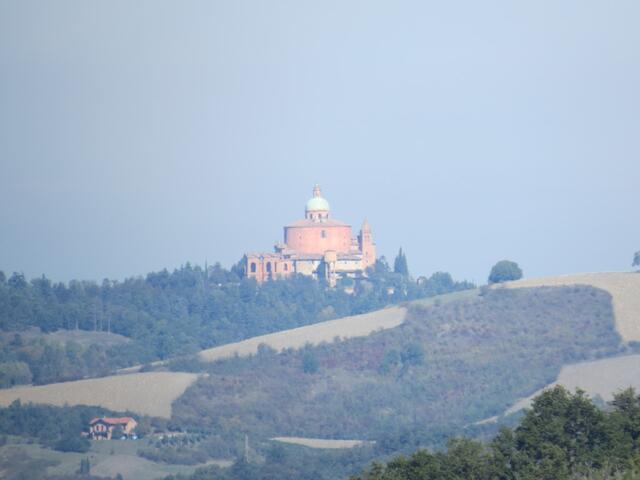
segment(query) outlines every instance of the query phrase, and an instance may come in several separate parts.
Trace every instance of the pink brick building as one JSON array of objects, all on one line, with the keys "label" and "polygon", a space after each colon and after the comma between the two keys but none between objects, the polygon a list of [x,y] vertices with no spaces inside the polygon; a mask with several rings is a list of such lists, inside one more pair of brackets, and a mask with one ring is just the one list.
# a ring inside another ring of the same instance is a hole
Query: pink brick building
[{"label": "pink brick building", "polygon": [[375,263],[376,255],[370,227],[365,219],[358,235],[353,237],[351,225],[331,218],[329,203],[322,196],[320,187],[316,184],[312,197],[307,203],[305,209],[305,218],[294,222],[284,227],[284,242],[276,244],[272,253],[249,253],[245,255],[245,273],[248,278],[255,278],[258,282],[285,277],[295,273],[326,279],[332,286],[341,277],[357,277],[363,275],[366,269]]}]

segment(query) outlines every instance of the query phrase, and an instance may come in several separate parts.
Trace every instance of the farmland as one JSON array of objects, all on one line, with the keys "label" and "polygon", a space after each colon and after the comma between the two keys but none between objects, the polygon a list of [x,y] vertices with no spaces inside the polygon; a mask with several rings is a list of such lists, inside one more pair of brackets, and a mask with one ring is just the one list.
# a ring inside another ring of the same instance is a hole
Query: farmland
[{"label": "farmland", "polygon": [[572,391],[579,388],[585,391],[592,397],[598,396],[605,401],[613,400],[613,394],[630,387],[640,390],[640,355],[628,355],[619,357],[608,358],[564,366],[561,371],[556,381],[537,391],[532,395],[519,401],[507,410],[504,414],[511,414],[523,408],[529,407],[533,398],[541,393],[545,389],[550,388],[556,385],[561,385]]},{"label": "farmland", "polygon": [[0,390],[0,405],[7,406],[15,400],[19,399],[23,402],[42,403],[60,406],[67,405],[98,405],[114,411],[129,411],[152,416],[171,418],[172,404],[197,378],[196,374],[177,372],[148,372],[126,375],[122,375],[37,386],[24,386]]}]

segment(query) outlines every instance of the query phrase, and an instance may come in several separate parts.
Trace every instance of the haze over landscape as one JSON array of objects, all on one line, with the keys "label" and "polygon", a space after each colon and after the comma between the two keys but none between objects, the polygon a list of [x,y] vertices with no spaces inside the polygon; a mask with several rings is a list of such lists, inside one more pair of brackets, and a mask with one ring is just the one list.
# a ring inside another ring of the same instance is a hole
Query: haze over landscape
[{"label": "haze over landscape", "polygon": [[186,263],[220,262],[229,267],[246,251],[267,250],[282,237],[281,226],[300,217],[313,183],[320,182],[336,216],[357,226],[365,216],[372,226],[379,252],[391,259],[402,245],[416,275],[445,270],[460,278],[483,282],[492,263],[502,258],[516,258],[528,276],[628,269],[640,229],[631,212],[638,199],[640,136],[637,114],[640,109],[639,4],[633,1],[503,2],[141,2],[1,2],[0,12],[0,184],[5,200],[1,204],[0,266],[7,272],[22,271],[29,277],[45,274],[55,280],[121,278]]},{"label": "haze over landscape", "polygon": [[640,225],[636,217],[640,171],[640,3],[583,1],[451,2],[166,1],[110,2],[9,0],[0,3],[0,269],[0,479],[19,480],[640,480]]}]

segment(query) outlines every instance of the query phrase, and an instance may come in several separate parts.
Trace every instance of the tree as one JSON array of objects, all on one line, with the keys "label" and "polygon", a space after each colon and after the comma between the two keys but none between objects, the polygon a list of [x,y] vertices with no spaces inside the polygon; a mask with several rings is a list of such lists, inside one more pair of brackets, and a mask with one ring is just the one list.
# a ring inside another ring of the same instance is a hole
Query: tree
[{"label": "tree", "polygon": [[29,384],[32,380],[32,374],[28,364],[21,361],[15,361],[13,362],[6,362],[0,363],[0,388],[5,388],[20,384]]},{"label": "tree", "polygon": [[635,252],[632,266],[640,266],[640,251],[636,251],[638,252]]},{"label": "tree", "polygon": [[502,260],[495,264],[492,268],[488,279],[489,283],[497,283],[515,280],[522,278],[523,273],[517,263],[509,260]]},{"label": "tree", "polygon": [[385,256],[380,256],[382,257],[377,258],[375,263],[374,268],[375,273],[381,274],[385,274],[389,273],[390,269],[390,268],[387,261]]},{"label": "tree", "polygon": [[9,286],[15,289],[25,289],[28,285],[25,279],[24,274],[16,272],[14,272],[8,281]]},{"label": "tree", "polygon": [[400,354],[403,365],[419,365],[423,363],[424,359],[424,352],[422,347],[418,342],[414,342],[405,346]]},{"label": "tree", "polygon": [[90,463],[89,458],[82,458],[80,462],[80,468],[78,472],[79,474],[84,475],[89,475],[90,473]]},{"label": "tree", "polygon": [[302,359],[304,373],[312,374],[317,372],[319,368],[319,363],[317,358],[314,352],[309,348],[304,351]]},{"label": "tree", "polygon": [[124,437],[125,435],[124,429],[121,425],[117,425],[113,428],[112,433],[112,439],[120,439]]},{"label": "tree", "polygon": [[[54,444],[53,449],[63,452],[74,452],[85,453],[89,450],[91,445],[89,439],[82,437],[76,433],[71,433],[61,438]],[[89,473],[88,471],[85,473]]]},{"label": "tree", "polygon": [[399,252],[394,261],[394,273],[400,274],[404,277],[408,277],[409,273],[407,261],[406,256],[400,247]]}]

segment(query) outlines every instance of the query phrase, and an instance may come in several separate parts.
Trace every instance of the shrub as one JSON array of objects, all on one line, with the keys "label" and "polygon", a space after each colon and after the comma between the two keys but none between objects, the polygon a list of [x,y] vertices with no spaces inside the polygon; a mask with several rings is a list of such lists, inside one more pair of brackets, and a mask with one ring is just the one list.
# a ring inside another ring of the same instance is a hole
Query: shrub
[{"label": "shrub", "polygon": [[509,260],[502,260],[495,264],[492,268],[488,279],[489,283],[497,283],[515,280],[522,278],[523,273],[517,263]]}]

